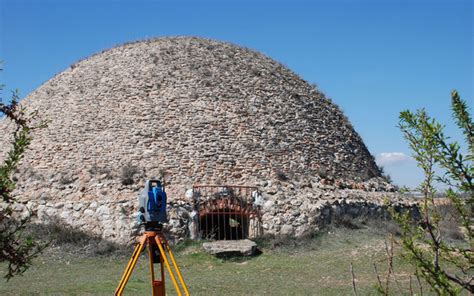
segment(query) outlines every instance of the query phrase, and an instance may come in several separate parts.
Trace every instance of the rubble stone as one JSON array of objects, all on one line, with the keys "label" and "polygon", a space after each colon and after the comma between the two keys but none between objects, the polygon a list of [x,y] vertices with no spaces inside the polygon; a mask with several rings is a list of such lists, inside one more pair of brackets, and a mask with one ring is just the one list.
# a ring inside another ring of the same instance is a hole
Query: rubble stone
[{"label": "rubble stone", "polygon": [[[37,211],[37,218],[42,221],[55,218],[111,240],[122,240],[136,235],[137,198],[147,178],[165,175],[170,221],[165,227],[169,234],[179,241],[190,235],[196,219],[191,188],[193,184],[227,184],[259,186],[262,193],[255,202],[262,207],[262,226],[267,233],[299,235],[318,229],[339,215],[386,217],[385,199],[411,206],[395,192],[395,188],[384,180],[369,151],[342,111],[314,86],[309,84],[283,65],[258,52],[228,43],[193,37],[174,37],[147,40],[124,44],[102,52],[74,64],[42,85],[21,102],[27,113],[37,111],[41,118],[49,122],[46,128],[33,130],[31,146],[26,152],[16,175],[19,181],[14,193],[22,203],[29,203],[29,208]],[[0,121],[0,163],[10,150],[12,123],[3,117]]]},{"label": "rubble stone", "polygon": [[219,257],[232,256],[252,256],[256,254],[257,248],[257,244],[249,239],[243,240],[220,240],[211,242],[207,242],[203,243],[203,247],[205,251],[211,254]]}]

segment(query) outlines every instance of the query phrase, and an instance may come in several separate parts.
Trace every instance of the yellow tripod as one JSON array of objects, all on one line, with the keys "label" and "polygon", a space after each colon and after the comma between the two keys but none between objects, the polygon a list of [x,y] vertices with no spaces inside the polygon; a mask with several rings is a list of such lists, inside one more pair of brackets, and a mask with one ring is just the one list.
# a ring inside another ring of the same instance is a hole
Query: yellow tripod
[{"label": "yellow tripod", "polygon": [[[150,266],[152,293],[153,296],[166,296],[165,287],[165,277],[163,264],[165,265],[169,273],[170,277],[179,296],[183,296],[181,289],[176,280],[176,278],[170,265],[166,252],[168,253],[183,289],[186,296],[189,296],[189,292],[183,278],[180,270],[176,262],[173,254],[163,234],[159,231],[145,231],[139,242],[135,248],[132,256],[128,263],[123,275],[115,292],[116,296],[122,295],[125,287],[142,252],[146,246],[148,246],[148,250]],[[161,276],[160,280],[155,280],[154,263],[160,263]]]}]

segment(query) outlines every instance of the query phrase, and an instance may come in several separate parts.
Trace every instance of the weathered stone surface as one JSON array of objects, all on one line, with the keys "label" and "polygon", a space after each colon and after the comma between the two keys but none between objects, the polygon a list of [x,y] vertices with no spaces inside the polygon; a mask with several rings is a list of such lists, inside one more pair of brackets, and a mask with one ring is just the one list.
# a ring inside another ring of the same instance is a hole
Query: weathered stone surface
[{"label": "weathered stone surface", "polygon": [[225,257],[226,256],[233,256],[237,255],[242,256],[251,256],[255,254],[257,250],[257,244],[249,239],[243,240],[220,240],[212,242],[207,242],[203,243],[203,247],[205,251],[213,255]]},{"label": "weathered stone surface", "polygon": [[288,235],[292,235],[294,230],[292,225],[284,225],[281,227],[280,234],[285,236]]},{"label": "weathered stone surface", "polygon": [[[384,199],[402,203],[393,186],[383,181],[372,157],[344,114],[318,90],[279,63],[257,52],[227,43],[197,38],[179,37],[156,39],[130,43],[107,50],[75,64],[51,79],[29,95],[21,104],[30,112],[38,111],[49,123],[47,128],[34,130],[33,141],[20,166],[17,176],[19,182],[15,192],[22,204],[29,203],[29,209],[36,210],[38,220],[58,219],[109,239],[122,241],[136,235],[137,198],[145,179],[166,173],[170,220],[166,229],[173,238],[180,240],[192,234],[197,218],[193,211],[192,185],[198,183],[222,183],[259,186],[261,193],[252,198],[263,210],[262,224],[266,233],[301,235],[330,222],[333,216],[350,215],[384,216]],[[12,123],[2,118],[0,122],[0,162],[4,158],[10,146]],[[136,168],[131,185],[124,185],[122,181],[124,169]],[[21,205],[17,212],[27,213]]]}]

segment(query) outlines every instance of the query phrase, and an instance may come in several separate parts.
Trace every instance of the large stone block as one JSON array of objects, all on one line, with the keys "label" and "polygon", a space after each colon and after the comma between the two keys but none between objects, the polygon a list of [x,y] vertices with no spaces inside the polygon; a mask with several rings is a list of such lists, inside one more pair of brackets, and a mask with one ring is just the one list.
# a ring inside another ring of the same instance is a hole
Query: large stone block
[{"label": "large stone block", "polygon": [[211,242],[207,242],[203,243],[203,247],[205,251],[209,253],[220,257],[231,256],[251,256],[256,254],[257,248],[257,244],[249,239],[243,240],[222,240]]}]

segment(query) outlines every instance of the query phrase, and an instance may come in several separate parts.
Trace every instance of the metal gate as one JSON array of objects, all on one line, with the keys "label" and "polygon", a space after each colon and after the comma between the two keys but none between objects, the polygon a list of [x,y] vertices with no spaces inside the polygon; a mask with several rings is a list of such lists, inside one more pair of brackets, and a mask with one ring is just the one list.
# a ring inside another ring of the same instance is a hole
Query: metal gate
[{"label": "metal gate", "polygon": [[261,210],[261,204],[262,199],[257,187],[247,186],[223,185],[195,185],[193,188],[193,195],[195,203],[195,209],[197,212],[197,237],[202,239],[217,240],[234,240],[258,237],[262,235]]}]

